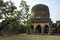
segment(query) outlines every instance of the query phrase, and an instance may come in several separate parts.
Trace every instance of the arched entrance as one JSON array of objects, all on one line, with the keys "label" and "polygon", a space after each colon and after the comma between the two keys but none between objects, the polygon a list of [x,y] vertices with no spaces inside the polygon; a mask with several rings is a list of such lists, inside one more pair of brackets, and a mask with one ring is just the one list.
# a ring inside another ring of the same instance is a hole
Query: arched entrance
[{"label": "arched entrance", "polygon": [[35,29],[36,33],[41,33],[41,26],[39,25],[37,25],[36,30]]},{"label": "arched entrance", "polygon": [[49,28],[48,25],[45,25],[44,29],[44,33],[48,33],[49,32]]}]

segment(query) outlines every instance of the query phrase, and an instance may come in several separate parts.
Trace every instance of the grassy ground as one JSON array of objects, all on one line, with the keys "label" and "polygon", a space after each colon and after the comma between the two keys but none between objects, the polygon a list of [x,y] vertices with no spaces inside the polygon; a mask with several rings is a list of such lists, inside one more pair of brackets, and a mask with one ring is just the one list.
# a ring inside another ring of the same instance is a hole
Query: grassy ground
[{"label": "grassy ground", "polygon": [[16,35],[6,36],[0,36],[0,40],[60,40],[60,36],[58,35],[32,35],[22,34],[18,34],[20,35]]}]

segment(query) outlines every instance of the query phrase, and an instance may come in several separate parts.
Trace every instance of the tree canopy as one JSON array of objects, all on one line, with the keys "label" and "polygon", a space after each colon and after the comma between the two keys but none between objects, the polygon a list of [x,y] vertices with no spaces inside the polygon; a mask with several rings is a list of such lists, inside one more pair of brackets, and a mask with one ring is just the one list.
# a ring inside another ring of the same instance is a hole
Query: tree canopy
[{"label": "tree canopy", "polygon": [[[14,27],[14,26],[18,27],[17,26],[25,24],[25,25],[30,26],[31,24],[32,17],[31,19],[30,17],[29,9],[29,5],[27,5],[26,1],[22,0],[21,0],[20,7],[19,5],[20,10],[17,10],[17,8],[12,1],[9,1],[5,2],[2,0],[0,0],[0,19],[5,19],[5,21],[9,24],[5,25],[11,28],[10,29]],[[3,21],[2,20],[2,22],[3,22]]]}]

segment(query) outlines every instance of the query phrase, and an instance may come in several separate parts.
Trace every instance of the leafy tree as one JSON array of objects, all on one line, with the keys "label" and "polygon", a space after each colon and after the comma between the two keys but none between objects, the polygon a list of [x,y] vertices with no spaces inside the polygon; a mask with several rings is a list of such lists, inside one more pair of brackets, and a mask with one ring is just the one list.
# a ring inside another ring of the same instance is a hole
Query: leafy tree
[{"label": "leafy tree", "polygon": [[26,28],[30,28],[33,20],[35,18],[30,16],[32,15],[29,14],[29,5],[27,5],[26,1],[22,0],[20,4],[21,12],[21,20],[25,20],[22,22],[27,25],[23,25],[26,26],[28,27]]},{"label": "leafy tree", "polygon": [[[17,8],[12,1],[8,1],[4,3],[5,4],[0,6],[2,9],[0,9],[2,11],[0,13],[1,14],[1,18],[3,17],[3,19],[5,19],[5,22],[8,22],[6,24],[4,23],[4,25],[8,26],[11,30],[13,27],[18,27],[19,24],[19,20],[20,20],[20,12],[17,10]],[[3,4],[3,3],[2,3]],[[2,7],[3,7],[3,8]],[[7,24],[7,25],[6,24]]]},{"label": "leafy tree", "polygon": [[20,18],[21,12],[17,10],[17,8],[12,1],[8,1],[7,3],[6,1],[6,19],[8,17],[12,17],[13,18],[17,21],[19,22]]},{"label": "leafy tree", "polygon": [[6,6],[4,2],[2,1],[4,0],[0,0],[0,19],[4,18],[3,17],[3,15],[5,11],[5,6]]},{"label": "leafy tree", "polygon": [[20,6],[21,10],[20,9],[21,13],[21,18],[20,18],[22,23],[26,24],[27,23],[27,19],[28,19],[30,14],[29,13],[29,7],[26,2],[27,1],[21,0]]},{"label": "leafy tree", "polygon": [[10,28],[8,29],[12,29],[13,27],[17,27],[19,25],[18,22],[18,18],[17,20],[18,15],[17,8],[18,7],[14,6],[14,3],[10,1],[9,1],[7,2],[6,3],[6,8],[5,13],[6,11],[5,18],[6,16],[5,20],[9,23],[6,25]]},{"label": "leafy tree", "polygon": [[34,17],[30,17],[27,21],[27,28],[30,28],[32,24],[32,22],[34,19]]},{"label": "leafy tree", "polygon": [[15,18],[9,17],[7,19],[6,17],[7,25],[9,28],[10,29],[14,28],[12,27],[17,27],[18,28],[19,27],[19,23],[18,22]]},{"label": "leafy tree", "polygon": [[18,33],[18,30],[19,24],[16,20],[16,19],[11,17],[7,17],[6,19],[2,21],[2,27],[0,27],[4,29],[1,29],[5,32],[12,33]]},{"label": "leafy tree", "polygon": [[[17,9],[17,8],[12,1],[9,1],[4,3],[3,0],[0,0],[0,12],[1,16],[0,14],[0,19],[3,18],[1,19],[5,19],[5,20],[4,24],[1,24],[6,26],[10,28],[8,29],[11,29],[15,27],[19,27],[20,23],[23,23],[27,25],[28,26],[32,25],[31,24],[31,19],[29,19],[30,16],[29,11],[29,7],[26,2],[27,1],[21,0],[20,7],[21,8],[19,12]],[[22,25],[21,24],[21,26],[22,26]],[[24,27],[24,26],[23,25],[23,27]]]},{"label": "leafy tree", "polygon": [[6,2],[6,4],[5,15],[7,17],[15,17],[13,16],[17,13],[15,13],[17,9],[17,8],[12,1],[10,1]]}]

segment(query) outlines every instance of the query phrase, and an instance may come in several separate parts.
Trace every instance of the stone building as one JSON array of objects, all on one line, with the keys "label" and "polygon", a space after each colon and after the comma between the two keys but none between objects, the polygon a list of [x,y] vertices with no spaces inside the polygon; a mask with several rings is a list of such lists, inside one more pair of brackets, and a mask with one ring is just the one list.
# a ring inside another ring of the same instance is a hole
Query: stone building
[{"label": "stone building", "polygon": [[60,28],[60,21],[58,21],[55,23],[52,22],[50,18],[50,14],[48,6],[47,6],[43,4],[38,4],[34,6],[33,6],[31,10],[31,16],[35,18],[33,19],[32,24],[30,30],[31,35],[32,33],[39,34],[54,34],[52,33],[56,34],[54,33],[60,33],[60,29],[57,28]]}]

